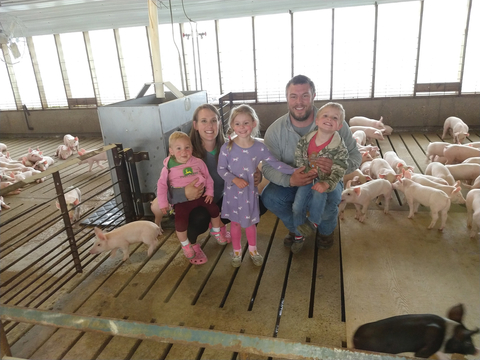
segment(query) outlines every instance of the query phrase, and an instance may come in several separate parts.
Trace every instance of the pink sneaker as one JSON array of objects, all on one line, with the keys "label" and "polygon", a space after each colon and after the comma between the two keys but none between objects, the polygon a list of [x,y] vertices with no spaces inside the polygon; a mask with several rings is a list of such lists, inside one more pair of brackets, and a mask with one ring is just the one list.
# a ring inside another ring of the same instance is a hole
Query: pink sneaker
[{"label": "pink sneaker", "polygon": [[227,243],[231,243],[231,235],[229,231],[228,232],[226,226],[220,228],[220,231],[224,236],[227,240]]},{"label": "pink sneaker", "polygon": [[189,259],[191,259],[195,257],[195,252],[191,244],[189,243],[188,245],[182,246],[182,249],[186,258]]},{"label": "pink sneaker", "polygon": [[223,245],[225,245],[229,242],[226,237],[224,233],[223,235],[222,232],[223,231],[215,232],[210,231],[210,234],[215,237],[216,240],[218,244]]}]

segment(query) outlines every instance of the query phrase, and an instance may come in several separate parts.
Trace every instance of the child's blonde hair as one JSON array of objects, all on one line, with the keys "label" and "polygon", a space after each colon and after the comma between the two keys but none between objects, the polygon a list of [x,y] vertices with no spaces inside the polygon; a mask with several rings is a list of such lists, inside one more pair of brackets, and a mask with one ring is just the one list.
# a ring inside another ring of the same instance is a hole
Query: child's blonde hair
[{"label": "child's blonde hair", "polygon": [[340,111],[341,115],[340,118],[340,122],[341,120],[342,124],[345,119],[345,111],[343,107],[340,103],[333,102],[329,102],[324,105],[318,110],[317,115],[317,117],[321,110],[327,107],[331,107],[335,108]]},{"label": "child's blonde hair", "polygon": [[250,136],[255,137],[259,135],[260,123],[259,119],[254,109],[250,106],[246,104],[242,104],[232,109],[230,115],[228,125],[229,123],[229,131],[228,129],[229,137],[229,142],[227,146],[228,151],[229,149],[230,151],[233,145],[233,140],[230,135],[234,133],[233,129],[232,124],[236,116],[240,114],[246,114],[250,116],[255,123],[255,125]]},{"label": "child's blonde hair", "polygon": [[186,139],[190,144],[191,142],[190,137],[185,133],[181,131],[175,131],[170,135],[169,140],[169,147],[171,148],[174,141],[181,139]]}]

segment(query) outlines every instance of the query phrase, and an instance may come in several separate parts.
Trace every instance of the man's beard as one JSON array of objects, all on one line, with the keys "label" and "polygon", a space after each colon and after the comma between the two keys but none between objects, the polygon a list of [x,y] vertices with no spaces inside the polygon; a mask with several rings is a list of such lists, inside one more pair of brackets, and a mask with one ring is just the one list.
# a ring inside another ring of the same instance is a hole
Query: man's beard
[{"label": "man's beard", "polygon": [[309,118],[312,113],[313,109],[311,108],[307,110],[306,110],[303,116],[299,117],[297,117],[297,116],[294,112],[290,111],[290,116],[297,121],[301,122],[305,121]]}]

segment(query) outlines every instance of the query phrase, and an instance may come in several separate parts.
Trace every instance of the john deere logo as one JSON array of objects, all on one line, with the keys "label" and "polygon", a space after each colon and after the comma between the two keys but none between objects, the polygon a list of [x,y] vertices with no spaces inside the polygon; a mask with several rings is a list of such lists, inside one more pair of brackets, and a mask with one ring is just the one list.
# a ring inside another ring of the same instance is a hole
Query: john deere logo
[{"label": "john deere logo", "polygon": [[193,173],[193,171],[191,167],[187,167],[183,169],[183,175],[185,176],[192,175]]}]

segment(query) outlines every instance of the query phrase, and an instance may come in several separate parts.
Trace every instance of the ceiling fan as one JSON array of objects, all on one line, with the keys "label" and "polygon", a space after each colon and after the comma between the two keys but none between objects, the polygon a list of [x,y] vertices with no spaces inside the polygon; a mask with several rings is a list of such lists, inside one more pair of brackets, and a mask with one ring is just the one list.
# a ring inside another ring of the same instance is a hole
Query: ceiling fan
[{"label": "ceiling fan", "polygon": [[10,15],[6,13],[0,13],[0,45],[3,51],[0,51],[0,60],[10,64],[15,64],[21,61],[27,45],[26,42],[26,37],[24,36],[26,28],[18,17]]}]

